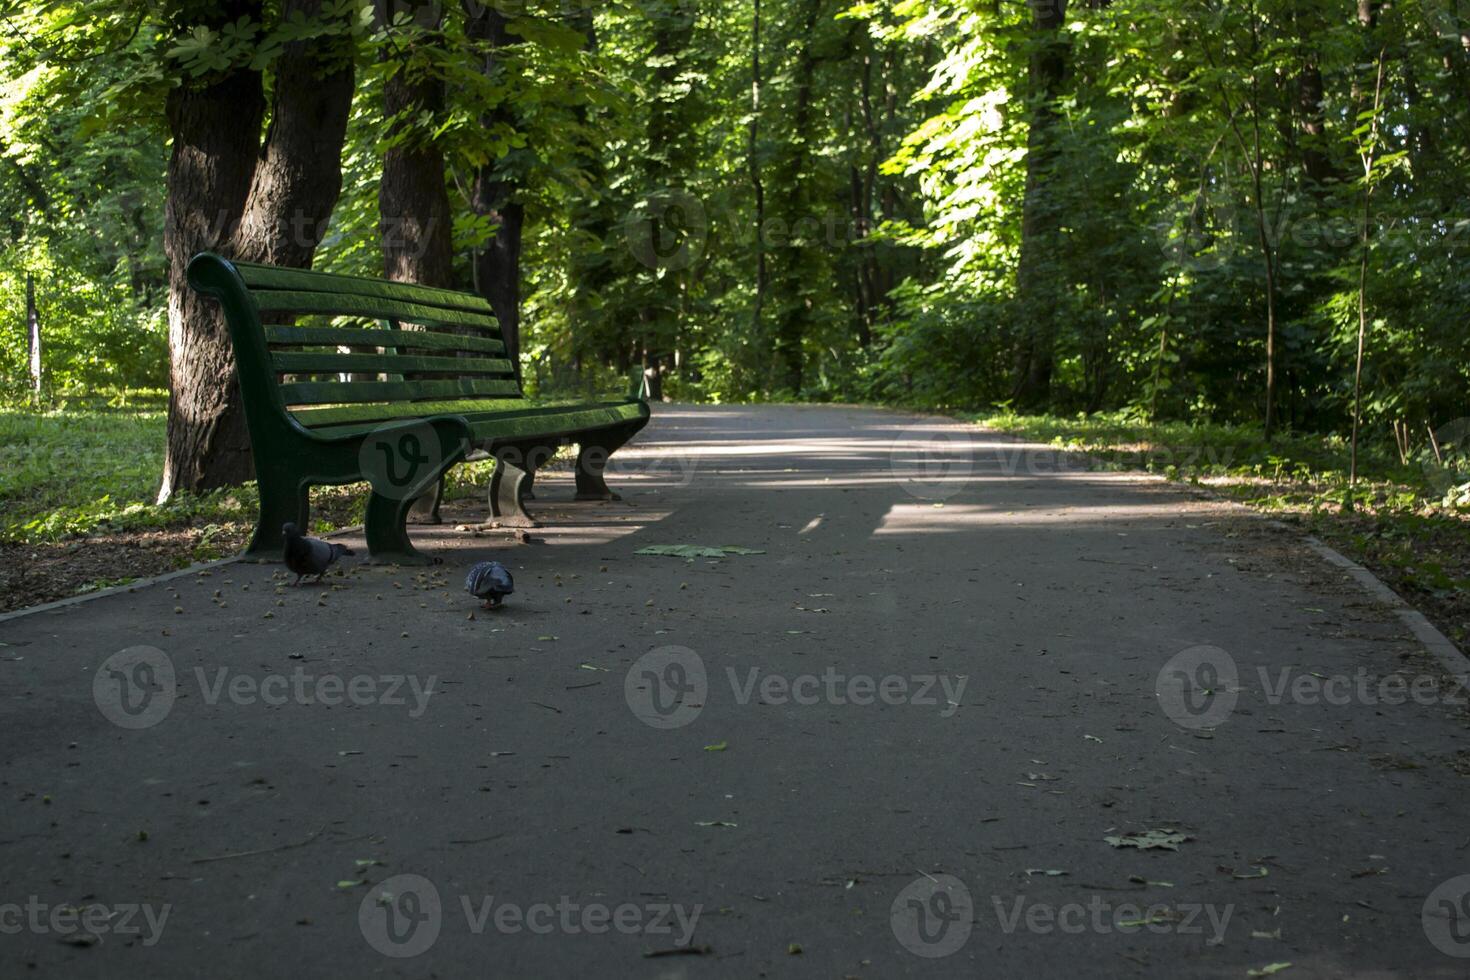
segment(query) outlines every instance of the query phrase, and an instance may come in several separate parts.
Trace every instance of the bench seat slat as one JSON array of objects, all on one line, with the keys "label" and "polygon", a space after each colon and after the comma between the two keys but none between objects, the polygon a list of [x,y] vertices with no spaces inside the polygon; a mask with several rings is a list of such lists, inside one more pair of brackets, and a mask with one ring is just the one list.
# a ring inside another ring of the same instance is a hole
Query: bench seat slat
[{"label": "bench seat slat", "polygon": [[366,346],[384,348],[448,350],[499,354],[505,352],[502,341],[483,336],[438,333],[426,331],[375,329],[344,327],[265,326],[267,341],[273,344]]},{"label": "bench seat slat", "polygon": [[368,354],[317,353],[313,352],[275,352],[270,355],[275,372],[302,374],[333,373],[404,373],[435,372],[468,375],[488,375],[511,376],[511,365],[507,359]]},{"label": "bench seat slat", "polygon": [[531,404],[519,399],[486,400],[426,402],[378,406],[384,413],[365,419],[353,414],[367,406],[302,410],[293,413],[299,422],[324,435],[338,436],[363,434],[392,419],[441,414],[463,415],[477,441],[489,441],[493,439],[551,437],[628,422],[642,417],[644,410],[639,402],[592,403],[577,401]]},{"label": "bench seat slat", "polygon": [[460,310],[490,312],[492,308],[483,297],[454,291],[403,283],[303,270],[282,268],[244,263],[233,263],[243,279],[257,297],[269,295],[268,290],[283,290],[355,295],[405,303],[414,303]]},{"label": "bench seat slat", "polygon": [[[282,384],[280,389],[286,405],[301,405],[382,402],[412,402],[416,399],[461,398],[468,396],[502,396],[518,398],[521,390],[513,378],[501,380],[463,379],[446,379],[417,381],[355,382],[301,382]],[[437,411],[436,406],[419,401],[404,407],[405,416]]]},{"label": "bench seat slat", "polygon": [[261,312],[323,313],[337,315],[393,319],[426,325],[458,327],[473,327],[493,331],[498,325],[493,315],[488,312],[457,310],[353,294],[293,291],[260,291],[252,294]]}]

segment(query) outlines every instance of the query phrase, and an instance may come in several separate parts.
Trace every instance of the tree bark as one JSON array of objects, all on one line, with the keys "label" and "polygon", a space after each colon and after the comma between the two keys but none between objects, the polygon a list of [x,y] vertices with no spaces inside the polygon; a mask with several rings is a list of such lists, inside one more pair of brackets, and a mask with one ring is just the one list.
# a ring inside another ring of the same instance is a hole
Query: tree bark
[{"label": "tree bark", "polygon": [[[213,250],[242,260],[308,268],[340,191],[340,158],[353,89],[351,41],[344,33],[287,44],[276,62],[269,128],[262,143],[260,129],[265,107],[261,73],[237,69],[197,90],[175,89],[168,106],[174,149],[167,176],[165,247],[170,267],[170,333],[171,365],[168,441],[160,503],[179,491],[198,492],[243,482],[254,476],[251,450],[233,370],[233,350],[217,305],[193,292],[184,279],[188,260],[199,251]],[[287,0],[281,15],[318,16],[324,5],[322,0]],[[260,5],[236,4],[227,19],[260,15]]]},{"label": "tree bark", "polygon": [[[167,99],[167,118],[173,145],[166,173],[164,248],[169,267],[170,390],[165,461],[159,503],[180,491],[199,492],[244,482],[253,476],[249,444],[233,370],[233,356],[229,337],[216,303],[194,292],[185,280],[188,261],[199,251],[211,250],[233,257],[236,232],[250,192],[265,105],[260,72],[236,67],[223,74],[173,89]],[[263,5],[258,0],[228,0],[206,26],[217,28],[243,17],[259,22]]]},{"label": "tree bark", "polygon": [[[515,199],[518,188],[513,180],[494,162],[475,170],[468,202],[474,214],[490,218],[496,225],[495,235],[474,257],[475,289],[489,300],[496,316],[517,378],[521,377],[520,356],[520,263],[525,212],[523,204]],[[489,45],[483,69],[487,76],[494,75],[502,66],[494,53],[517,41],[506,30],[507,20],[503,13],[492,7],[474,6],[466,29],[468,36]],[[487,129],[500,129],[517,123],[509,104],[501,103],[482,120]]]},{"label": "tree bark", "polygon": [[384,155],[382,178],[379,187],[379,223],[386,279],[452,288],[452,227],[442,150],[422,134],[414,131],[411,119],[424,112],[436,115],[444,110],[445,84],[412,58],[419,46],[435,44],[439,41],[440,11],[427,0],[410,0],[389,5],[391,10],[409,10],[429,33],[405,43],[400,49],[385,48],[382,59],[402,61],[384,83],[384,111],[389,122],[389,146]]},{"label": "tree bark", "polygon": [[[237,253],[241,260],[309,269],[341,190],[341,157],[352,100],[354,77],[351,40],[340,37],[287,44],[277,64],[270,118],[243,215]],[[324,0],[286,0],[281,16],[289,18],[298,12],[309,19],[319,15]]]}]

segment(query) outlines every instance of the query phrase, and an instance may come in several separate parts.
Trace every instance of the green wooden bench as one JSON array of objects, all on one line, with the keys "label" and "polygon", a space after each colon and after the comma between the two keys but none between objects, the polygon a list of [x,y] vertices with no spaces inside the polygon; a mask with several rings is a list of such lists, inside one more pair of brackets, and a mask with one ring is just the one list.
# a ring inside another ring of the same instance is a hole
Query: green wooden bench
[{"label": "green wooden bench", "polygon": [[368,548],[373,560],[423,564],[428,560],[411,545],[406,526],[411,514],[435,521],[444,473],[467,457],[496,459],[488,494],[492,518],[508,526],[535,525],[525,508],[536,469],[565,443],[579,444],[575,474],[577,499],[617,499],[603,480],[608,457],[647,423],[650,409],[636,392],[622,401],[534,402],[525,400],[488,302],[479,296],[394,282],[235,262],[203,252],[188,265],[191,287],[220,301],[229,328],[260,493],[261,515],[246,555],[279,560],[283,547],[282,524],[308,525],[309,487],[367,481],[373,486],[364,523]]}]

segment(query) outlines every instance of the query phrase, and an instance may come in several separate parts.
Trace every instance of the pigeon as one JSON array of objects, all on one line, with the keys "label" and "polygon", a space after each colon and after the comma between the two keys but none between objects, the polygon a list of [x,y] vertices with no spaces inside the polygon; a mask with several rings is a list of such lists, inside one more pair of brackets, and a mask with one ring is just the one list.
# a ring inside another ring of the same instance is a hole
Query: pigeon
[{"label": "pigeon", "polygon": [[502,564],[492,561],[479,562],[471,568],[467,576],[465,584],[466,591],[475,596],[484,600],[484,609],[495,609],[501,605],[505,596],[512,594],[514,590],[512,577]]},{"label": "pigeon", "polygon": [[294,523],[288,522],[283,525],[282,531],[285,539],[284,558],[287,568],[298,575],[294,585],[299,586],[303,577],[309,575],[316,575],[316,583],[320,582],[327,569],[340,557],[354,555],[353,551],[346,546],[303,535]]}]

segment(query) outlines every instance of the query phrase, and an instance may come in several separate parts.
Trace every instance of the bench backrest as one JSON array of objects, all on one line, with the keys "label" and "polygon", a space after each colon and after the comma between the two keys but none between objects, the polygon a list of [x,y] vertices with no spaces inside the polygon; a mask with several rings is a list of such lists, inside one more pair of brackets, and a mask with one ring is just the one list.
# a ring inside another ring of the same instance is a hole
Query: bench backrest
[{"label": "bench backrest", "polygon": [[523,396],[489,302],[475,295],[396,282],[230,261],[204,252],[191,261],[188,272],[192,286],[221,300],[231,332],[240,381],[247,404],[264,398],[308,428],[463,410],[469,403]]}]

